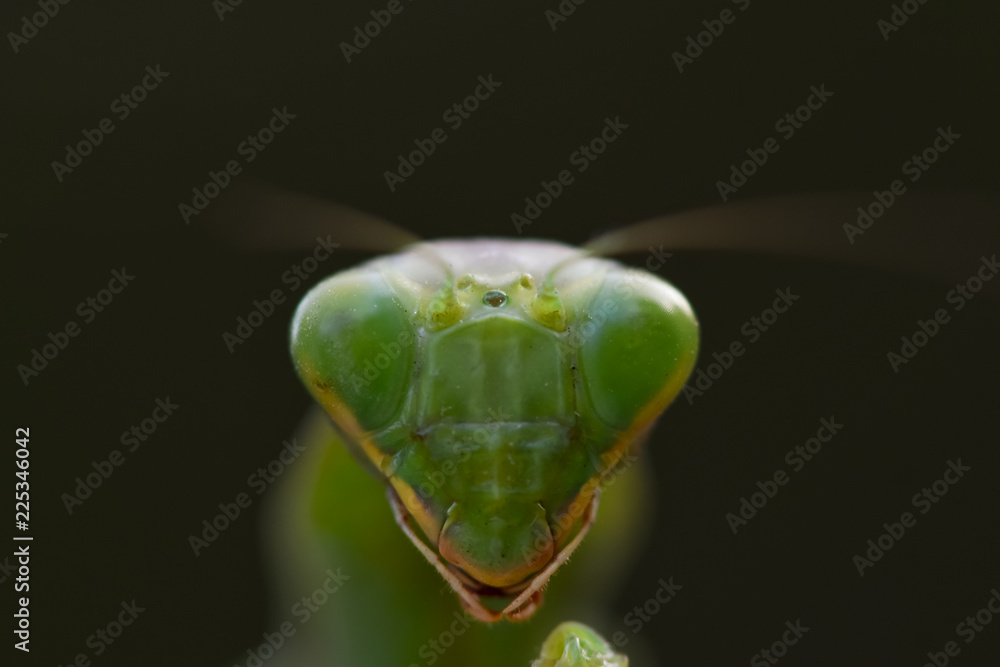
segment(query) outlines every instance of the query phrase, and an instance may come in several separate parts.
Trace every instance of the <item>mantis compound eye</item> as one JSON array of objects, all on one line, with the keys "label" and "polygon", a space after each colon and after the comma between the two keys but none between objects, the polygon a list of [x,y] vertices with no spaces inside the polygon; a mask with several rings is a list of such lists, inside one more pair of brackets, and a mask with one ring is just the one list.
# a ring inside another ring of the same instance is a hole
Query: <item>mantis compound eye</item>
[{"label": "mantis compound eye", "polygon": [[580,366],[584,384],[596,413],[607,426],[620,430],[650,422],[677,396],[694,367],[698,348],[698,324],[693,312],[681,293],[664,281],[640,272],[629,271],[609,275],[591,305],[587,321],[580,325],[576,334],[580,339]]},{"label": "mantis compound eye", "polygon": [[327,279],[307,294],[296,311],[292,324],[291,353],[299,374],[313,395],[346,431],[372,431],[388,424],[402,407],[412,374],[415,331],[402,306],[381,276],[371,272],[347,272]]}]

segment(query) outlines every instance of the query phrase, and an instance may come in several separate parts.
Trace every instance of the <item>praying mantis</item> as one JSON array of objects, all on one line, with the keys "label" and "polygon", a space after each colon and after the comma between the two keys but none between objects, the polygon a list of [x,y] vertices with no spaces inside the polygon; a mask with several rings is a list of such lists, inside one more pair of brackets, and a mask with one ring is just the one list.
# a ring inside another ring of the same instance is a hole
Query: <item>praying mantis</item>
[{"label": "praying mantis", "polygon": [[[479,622],[529,618],[541,602],[544,585],[578,545],[597,517],[599,479],[616,465],[680,391],[694,366],[699,330],[691,307],[676,289],[654,276],[551,243],[476,240],[425,244],[320,282],[302,301],[292,323],[292,354],[303,382],[332,417],[348,446],[389,482],[388,495],[398,525],[459,596],[464,608]],[[500,612],[491,609],[483,600],[489,596],[508,600]]]},{"label": "praying mantis", "polygon": [[[326,413],[303,426],[306,441],[318,444],[272,504],[272,545],[285,563],[284,590],[305,571],[321,572],[324,564],[340,562],[350,577],[338,599],[339,619],[312,626],[308,648],[283,653],[288,665],[309,656],[341,656],[342,664],[524,664],[551,627],[571,613],[598,625],[602,595],[620,574],[649,485],[639,470],[621,470],[623,481],[602,495],[599,482],[640,443],[695,368],[699,325],[687,300],[664,280],[597,256],[646,251],[661,243],[670,250],[710,247],[865,262],[953,278],[968,259],[958,247],[943,253],[932,237],[915,232],[903,242],[874,239],[856,247],[844,240],[840,207],[850,198],[808,197],[742,203],[668,216],[603,236],[580,250],[560,244],[529,241],[463,240],[422,243],[372,216],[308,198],[270,194],[269,201],[313,228],[334,218],[348,223],[349,246],[400,251],[325,279],[304,297],[291,323],[291,356],[306,387]],[[915,197],[908,201],[929,221],[937,210],[962,208],[947,198]],[[566,575],[552,579],[552,599],[542,606],[542,591],[589,531],[592,548],[583,549]],[[978,248],[982,238],[970,232],[961,239],[969,249]],[[982,202],[962,201],[980,219]],[[390,514],[372,477],[382,481]],[[380,627],[392,638],[377,640]]]}]

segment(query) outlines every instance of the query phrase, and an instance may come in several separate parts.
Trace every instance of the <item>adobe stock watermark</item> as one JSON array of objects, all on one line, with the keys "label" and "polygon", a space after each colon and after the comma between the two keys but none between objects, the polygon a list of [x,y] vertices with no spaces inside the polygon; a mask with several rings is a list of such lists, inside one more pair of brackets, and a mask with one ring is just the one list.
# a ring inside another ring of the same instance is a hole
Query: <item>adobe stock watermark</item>
[{"label": "adobe stock watermark", "polygon": [[909,19],[918,12],[922,5],[926,4],[927,0],[904,0],[900,4],[894,3],[890,6],[892,10],[889,15],[888,20],[881,18],[877,20],[876,25],[885,42],[888,42],[890,37],[894,32],[898,32],[901,27],[906,24]]},{"label": "adobe stock watermark", "polygon": [[577,354],[584,344],[600,332],[603,325],[615,316],[620,308],[620,301],[607,295],[607,297],[602,297],[600,301],[592,304],[586,314],[586,321],[574,327],[563,337],[558,340],[560,355],[565,361],[574,362]]},{"label": "adobe stock watermark", "polygon": [[276,311],[277,307],[285,303],[288,295],[297,292],[318,269],[321,263],[326,261],[341,244],[330,241],[330,234],[325,237],[316,237],[317,244],[310,254],[284,271],[280,277],[281,284],[288,286],[288,293],[282,288],[276,288],[270,291],[266,297],[252,302],[253,307],[245,316],[241,315],[236,318],[234,330],[222,332],[222,340],[231,355],[237,347],[247,342],[254,332],[262,326]]},{"label": "adobe stock watermark", "polygon": [[[894,373],[898,373],[902,366],[909,363],[940,331],[941,327],[951,321],[951,313],[945,308],[937,308],[928,320],[917,319],[916,328],[912,334],[900,336],[901,345],[898,351],[888,351],[887,360]],[[953,312],[959,312],[1000,270],[1000,266],[995,253],[989,258],[982,256],[980,265],[974,273],[962,283],[958,283],[945,296],[946,303],[951,304]]]},{"label": "adobe stock watermark", "polygon": [[750,658],[751,667],[768,667],[776,663],[787,654],[790,647],[796,645],[811,628],[802,625],[801,619],[796,619],[794,623],[790,621],[785,622],[785,630],[779,639],[775,640],[768,649],[763,649]]},{"label": "adobe stock watermark", "polygon": [[[734,535],[763,509],[776,495],[780,487],[787,485],[791,478],[784,468],[779,468],[763,482],[757,481],[756,486],[759,490],[752,493],[749,497],[741,497],[737,513],[729,512],[724,517]],[[820,425],[814,435],[787,452],[783,460],[790,466],[792,474],[801,471],[809,461],[821,452],[824,445],[830,443],[839,431],[844,428],[844,424],[838,423],[835,416],[819,419]]]},{"label": "adobe stock watermark", "polygon": [[[52,160],[51,165],[55,177],[59,183],[63,182],[65,176],[71,173],[83,163],[83,159],[91,154],[116,127],[110,116],[101,119],[94,128],[81,130],[82,138],[72,145],[67,143],[62,161]],[[148,94],[157,88],[170,73],[162,71],[159,63],[155,66],[146,66],[144,75],[135,86],[116,97],[110,104],[110,110],[120,122],[126,120],[142,101],[147,98]]]},{"label": "adobe stock watermark", "polygon": [[[541,216],[543,210],[548,208],[563,193],[564,189],[575,182],[575,177],[569,169],[562,169],[553,181],[540,181],[541,189],[536,195],[524,197],[524,201],[526,205],[522,213],[515,212],[510,215],[510,219],[519,235],[523,233],[523,228],[530,225]],[[609,117],[605,117],[603,126],[597,135],[585,144],[582,144],[567,157],[570,165],[576,168],[576,173],[583,173],[606,151],[610,144],[616,141],[629,126],[620,120],[620,116],[616,115],[613,120]]]},{"label": "adobe stock watermark", "polygon": [[[759,169],[765,165],[770,157],[782,147],[774,137],[767,137],[759,148],[750,148],[745,151],[748,158],[737,165],[735,162],[731,164],[729,177],[725,180],[717,180],[716,185],[719,196],[723,202],[727,202],[730,196],[737,193]],[[810,93],[803,104],[786,113],[775,122],[774,129],[786,141],[792,138],[813,116],[814,112],[819,111],[834,94],[825,88],[825,83],[821,83],[818,88],[814,85],[810,86]]]},{"label": "adobe stock watermark", "polygon": [[[23,595],[15,598],[17,611],[13,615],[15,628],[13,632],[18,640],[13,647],[26,653],[30,653],[31,617],[30,608],[31,600],[29,596],[24,594],[30,593],[31,577],[31,563],[30,542],[21,544],[14,552],[14,556],[17,560],[18,566],[16,572],[17,576],[13,589]],[[25,501],[25,517],[27,520],[28,504]]]},{"label": "adobe stock watermark", "polygon": [[[48,341],[30,351],[30,359],[27,364],[18,364],[15,369],[25,387],[32,379],[38,377],[68,346],[71,340],[82,333],[82,325],[75,319],[69,319],[63,327],[54,333],[49,331],[47,335]],[[111,269],[111,278],[107,283],[107,287],[99,290],[92,296],[88,296],[77,305],[75,312],[83,321],[83,325],[92,323],[113,301],[135,278],[124,266],[120,269]]]},{"label": "adobe stock watermark", "polygon": [[368,388],[384,371],[392,366],[393,362],[399,358],[406,348],[410,347],[416,340],[414,335],[410,331],[404,330],[398,333],[395,340],[390,342],[380,341],[379,346],[381,351],[368,358],[361,364],[360,373],[352,372],[350,382],[355,390],[359,390],[363,387]]},{"label": "adobe stock watermark", "polygon": [[252,505],[254,498],[264,493],[288,467],[297,460],[305,450],[294,438],[290,441],[284,440],[279,455],[264,466],[258,468],[247,477],[246,484],[254,493],[254,497],[245,491],[238,492],[232,501],[225,501],[218,504],[219,513],[209,518],[203,519],[200,525],[201,529],[198,534],[193,533],[188,536],[188,543],[195,557],[197,557],[214,542],[240,517],[244,510]]},{"label": "adobe stock watermark", "polygon": [[248,135],[234,148],[239,157],[228,160],[219,171],[209,170],[208,179],[201,187],[193,187],[190,203],[182,202],[178,204],[178,210],[185,224],[189,224],[192,217],[198,216],[229,185],[233,178],[242,173],[243,167],[252,162],[271,144],[279,133],[283,132],[297,115],[288,112],[286,105],[280,109],[272,107],[272,114],[268,121],[256,132]]},{"label": "adobe stock watermark", "polygon": [[349,65],[353,58],[361,54],[364,49],[389,26],[395,16],[399,15],[406,8],[400,0],[389,0],[384,9],[374,9],[369,11],[372,20],[366,22],[362,25],[354,25],[352,42],[340,41],[339,47]]},{"label": "adobe stock watermark", "polygon": [[[453,619],[450,624],[435,637],[422,644],[418,650],[418,654],[428,666],[433,665],[440,659],[471,626],[474,620],[468,613],[455,611],[452,615]],[[410,663],[409,667],[420,667],[415,663]]]},{"label": "adobe stock watermark", "polygon": [[[882,524],[883,533],[867,541],[867,549],[862,554],[854,554],[852,561],[860,576],[864,577],[866,569],[870,568],[898,543],[910,528],[916,526],[917,518],[912,512],[902,512],[897,522],[886,522]],[[951,487],[963,478],[966,472],[972,470],[971,466],[962,465],[961,458],[948,461],[942,477],[913,495],[910,503],[924,515],[947,494]]]},{"label": "adobe stock watermark", "polygon": [[580,6],[584,4],[586,0],[561,0],[554,10],[550,9],[545,10],[544,17],[548,23],[552,31],[556,31],[559,24],[565,22],[576,10]]},{"label": "adobe stock watermark", "polygon": [[67,663],[67,667],[90,667],[92,659],[102,656],[124,633],[126,628],[132,626],[142,612],[146,609],[137,605],[137,600],[133,599],[129,602],[124,601],[120,603],[121,610],[117,612],[113,619],[103,626],[98,628],[85,639],[86,648],[92,649],[90,653],[82,652],[78,653],[72,660]]},{"label": "adobe stock watermark", "polygon": [[[966,645],[971,643],[994,620],[994,616],[1000,616],[1000,591],[994,587],[989,592],[989,597],[984,606],[973,615],[969,615],[956,625],[955,631],[964,641]],[[923,667],[945,667],[950,662],[950,658],[957,656],[961,653],[961,648],[956,641],[947,641],[941,651],[927,651],[928,661],[924,663]]]},{"label": "adobe stock watermark", "polygon": [[234,12],[236,8],[242,4],[243,0],[212,0],[211,5],[217,16],[220,22],[224,22],[227,14]]},{"label": "adobe stock watermark", "polygon": [[121,433],[119,440],[125,451],[117,449],[111,450],[106,458],[99,461],[92,460],[91,465],[93,471],[75,478],[76,485],[71,492],[64,492],[60,497],[68,514],[72,515],[75,509],[80,507],[99,488],[104,484],[125,461],[125,453],[133,453],[154,435],[158,429],[180,406],[172,401],[169,395],[164,398],[155,398],[154,407],[148,416]]},{"label": "adobe stock watermark", "polygon": [[801,296],[792,293],[790,286],[783,289],[775,289],[776,297],[769,308],[765,308],[759,315],[752,317],[742,324],[740,331],[747,341],[746,346],[741,339],[735,340],[721,352],[713,352],[712,359],[705,368],[699,367],[688,381],[682,391],[689,405],[693,405],[695,398],[704,395],[724,373],[732,367],[737,359],[746,353],[747,346],[758,341],[765,332],[769,331],[777,321],[780,315],[786,313]]},{"label": "adobe stock watermark", "polygon": [[304,596],[291,607],[290,613],[296,621],[284,620],[275,631],[262,633],[263,642],[257,646],[246,649],[246,659],[241,663],[237,663],[233,667],[261,667],[269,660],[284,646],[286,641],[296,633],[298,629],[315,616],[344,585],[351,577],[343,572],[340,566],[334,571],[328,568],[325,573],[326,577],[322,584],[309,594]]},{"label": "adobe stock watermark", "polygon": [[[887,191],[873,190],[873,201],[858,207],[857,211],[858,215],[855,223],[844,223],[842,227],[849,243],[853,245],[857,237],[862,235],[893,206],[897,199],[907,192],[907,187],[902,179],[895,179],[889,185]],[[954,132],[950,124],[947,129],[937,127],[937,135],[930,145],[918,154],[914,154],[900,166],[904,175],[909,176],[909,182],[915,182],[938,161],[941,155],[949,150],[962,135]]]},{"label": "adobe stock watermark", "polygon": [[13,555],[5,557],[0,563],[0,584],[4,584],[15,575],[18,574],[18,567],[17,560],[18,554],[14,553]]},{"label": "adobe stock watermark", "polygon": [[61,7],[69,4],[70,0],[37,0],[36,5],[40,10],[28,15],[22,16],[19,30],[15,32],[8,32],[7,37],[14,54],[18,54],[23,46],[29,43],[29,40],[37,36],[39,30],[45,27],[60,11]]},{"label": "adobe stock watermark", "polygon": [[550,526],[551,540],[543,535],[539,535],[533,544],[522,546],[522,556],[525,562],[531,563],[537,561],[538,554],[547,552],[553,543],[558,544],[565,536],[570,534],[589,506],[593,494],[598,488],[603,489],[610,486],[640,458],[635,453],[630,447],[614,464],[586,482],[581,488],[576,500],[564,511],[555,517],[555,526]]},{"label": "adobe stock watermark", "polygon": [[644,265],[649,272],[656,272],[664,266],[664,260],[674,257],[674,253],[670,252],[664,252],[662,243],[658,247],[648,246],[649,255],[646,258]]},{"label": "adobe stock watermark", "polygon": [[[485,422],[476,426],[472,431],[472,441],[475,445],[461,439],[455,446],[453,450],[459,454],[458,464],[465,463],[471,456],[476,446],[482,446],[487,444],[491,437],[499,428],[502,423],[511,422],[511,416],[504,414],[502,409],[489,408],[487,412],[488,416]],[[432,467],[426,475],[427,481],[415,488],[417,495],[426,500],[432,498],[435,492],[445,485],[447,480],[459,470],[459,466],[451,458],[443,460],[439,469]]]},{"label": "adobe stock watermark", "polygon": [[[683,52],[675,51],[671,54],[673,61],[680,73],[684,73],[684,67],[692,64],[699,57],[722,35],[727,25],[732,25],[738,16],[732,9],[726,8],[719,13],[719,18],[703,20],[702,24],[705,29],[693,35],[686,36],[686,46]],[[731,0],[732,4],[736,4],[741,12],[749,8],[752,0]]]},{"label": "adobe stock watermark", "polygon": [[[425,139],[417,138],[413,140],[415,148],[405,155],[401,153],[397,155],[398,161],[395,170],[385,170],[383,175],[390,192],[394,193],[397,186],[403,183],[436,151],[437,147],[449,138],[447,133],[442,127],[435,127]],[[458,130],[479,108],[481,103],[489,99],[503,83],[493,79],[493,73],[484,76],[480,75],[477,80],[478,84],[468,96],[446,108],[440,117],[452,131]]]},{"label": "adobe stock watermark", "polygon": [[[640,605],[637,605],[623,617],[623,624],[630,630],[632,635],[636,635],[661,612],[664,607],[674,599],[683,586],[673,582],[673,575],[665,579],[661,577],[657,582],[659,586],[652,595]],[[611,640],[619,650],[630,642],[630,638],[624,631],[618,630],[611,636]]]},{"label": "adobe stock watermark", "polygon": [[[586,314],[586,320],[567,330],[566,334],[559,342],[560,355],[564,361],[573,362],[581,347],[601,331],[601,327],[619,311],[621,304],[632,298],[635,293],[631,274],[626,274],[626,279],[617,283],[614,288],[614,294],[605,296],[591,304]],[[661,243],[658,248],[651,246],[644,265],[651,272],[655,272],[663,266],[665,260],[673,257],[673,253],[665,252]]]}]

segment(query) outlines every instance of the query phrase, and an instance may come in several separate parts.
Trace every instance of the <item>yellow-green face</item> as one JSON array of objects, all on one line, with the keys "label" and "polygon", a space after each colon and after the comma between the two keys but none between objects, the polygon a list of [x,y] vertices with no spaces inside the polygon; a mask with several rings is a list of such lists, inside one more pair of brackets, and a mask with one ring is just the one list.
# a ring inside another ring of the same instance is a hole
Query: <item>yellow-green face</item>
[{"label": "yellow-green face", "polygon": [[523,588],[569,540],[599,482],[678,394],[695,364],[699,327],[690,306],[675,288],[653,275],[555,243],[494,240],[428,242],[332,276],[309,292],[296,310],[291,333],[291,352],[301,379],[345,435],[391,484],[439,557],[472,586],[507,594]]}]

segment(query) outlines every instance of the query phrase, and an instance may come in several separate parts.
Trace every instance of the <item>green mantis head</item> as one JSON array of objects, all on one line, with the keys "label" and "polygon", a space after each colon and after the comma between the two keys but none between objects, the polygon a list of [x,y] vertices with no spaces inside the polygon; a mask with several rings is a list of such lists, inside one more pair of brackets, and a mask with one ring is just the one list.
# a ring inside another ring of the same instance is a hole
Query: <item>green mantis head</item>
[{"label": "green mantis head", "polygon": [[421,541],[432,551],[439,570],[473,594],[513,596],[532,587],[539,574],[550,569],[581,529],[599,482],[680,391],[694,365],[698,342],[698,324],[684,297],[670,285],[652,275],[554,243],[481,240],[424,244],[336,275],[317,285],[300,303],[292,325],[291,352],[302,380],[349,440],[353,451],[374,465],[423,534]]}]

